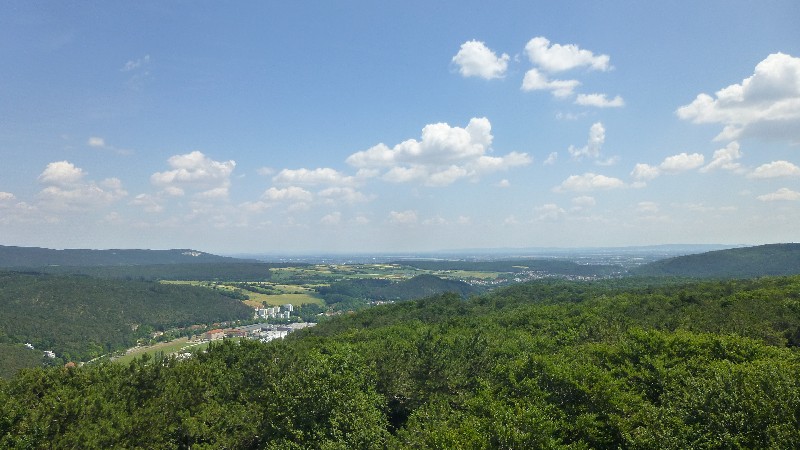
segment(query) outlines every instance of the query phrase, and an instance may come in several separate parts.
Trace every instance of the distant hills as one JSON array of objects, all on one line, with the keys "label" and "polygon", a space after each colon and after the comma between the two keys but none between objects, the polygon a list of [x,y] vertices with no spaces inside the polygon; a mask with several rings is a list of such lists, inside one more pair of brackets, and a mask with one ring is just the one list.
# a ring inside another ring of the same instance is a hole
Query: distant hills
[{"label": "distant hills", "polygon": [[185,264],[242,262],[254,262],[248,260],[219,256],[204,252],[188,249],[154,250],[130,249],[113,249],[103,250],[81,249],[69,249],[59,250],[35,247],[0,246],[0,267],[13,268],[53,266],[109,266],[132,265]]},{"label": "distant hills", "polygon": [[701,278],[749,278],[765,276],[776,276],[800,274],[800,244],[792,243],[772,244],[750,247],[729,249],[669,258],[644,265],[631,271],[632,275],[651,276],[667,276]]}]

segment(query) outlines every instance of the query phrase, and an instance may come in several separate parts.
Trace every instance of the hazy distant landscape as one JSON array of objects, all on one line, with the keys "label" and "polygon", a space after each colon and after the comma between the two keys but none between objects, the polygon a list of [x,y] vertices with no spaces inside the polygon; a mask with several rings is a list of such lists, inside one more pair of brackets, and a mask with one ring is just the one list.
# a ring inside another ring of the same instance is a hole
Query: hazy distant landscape
[{"label": "hazy distant landscape", "polygon": [[344,450],[351,449],[800,449],[800,2],[727,0],[651,2],[491,2],[237,1],[34,2],[0,1],[0,363],[0,449]]}]

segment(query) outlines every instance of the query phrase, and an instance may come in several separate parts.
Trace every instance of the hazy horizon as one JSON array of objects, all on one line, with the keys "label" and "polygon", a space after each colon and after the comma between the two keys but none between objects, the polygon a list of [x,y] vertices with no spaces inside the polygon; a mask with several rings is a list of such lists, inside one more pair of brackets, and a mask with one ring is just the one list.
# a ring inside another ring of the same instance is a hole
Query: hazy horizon
[{"label": "hazy horizon", "polygon": [[234,7],[213,2],[89,4],[10,2],[0,4],[0,55],[5,62],[0,79],[0,244],[54,248],[190,248],[217,254],[406,253],[449,252],[467,249],[602,248],[681,244],[753,245],[799,241],[800,210],[800,4],[793,2],[716,1],[698,3],[580,2],[546,4],[424,3],[305,2],[299,3],[241,2]]}]

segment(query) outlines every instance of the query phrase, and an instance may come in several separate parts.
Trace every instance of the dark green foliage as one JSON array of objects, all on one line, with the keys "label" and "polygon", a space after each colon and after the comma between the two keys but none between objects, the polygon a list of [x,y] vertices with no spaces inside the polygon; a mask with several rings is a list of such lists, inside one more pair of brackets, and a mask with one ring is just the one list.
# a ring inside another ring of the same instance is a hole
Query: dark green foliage
[{"label": "dark green foliage", "polygon": [[775,276],[800,274],[800,244],[771,244],[760,246],[722,250],[671,258],[651,263],[633,270],[634,274],[644,276],[670,276],[700,278],[750,278],[764,276]]},{"label": "dark green foliage", "polygon": [[401,301],[425,297],[446,292],[454,292],[465,298],[480,291],[480,290],[462,281],[443,279],[433,275],[418,275],[407,280],[396,282],[383,279],[358,279],[342,281],[318,288],[318,292],[329,305],[344,302],[352,302],[387,301]]},{"label": "dark green foliage", "polygon": [[642,448],[800,448],[800,354],[795,346],[800,328],[800,276],[754,280],[685,282],[631,279],[590,283],[547,281],[524,284],[465,301],[459,294],[444,294],[416,301],[376,307],[328,321],[276,343],[224,342],[188,360],[139,360],[127,366],[104,365],[74,369],[25,370],[9,382],[0,382],[0,447],[5,448],[422,448]]},{"label": "dark green foliage", "polygon": [[138,338],[147,337],[151,331],[198,324],[250,318],[253,310],[239,302],[204,288],[150,282],[106,280],[81,276],[61,276],[0,272],[0,342],[21,343],[29,342],[40,350],[51,350],[65,360],[84,360],[135,345]]},{"label": "dark green foliage", "polygon": [[30,349],[25,347],[21,344],[0,343],[0,378],[9,378],[15,374],[20,370],[24,368],[41,367],[45,361],[45,357],[42,351]]},{"label": "dark green foliage", "polygon": [[178,280],[201,281],[268,281],[271,277],[270,268],[279,266],[275,264],[239,262],[218,262],[214,263],[187,263],[145,265],[91,266],[52,266],[31,268],[27,270],[42,273],[66,275],[84,275],[101,278],[132,280]]}]

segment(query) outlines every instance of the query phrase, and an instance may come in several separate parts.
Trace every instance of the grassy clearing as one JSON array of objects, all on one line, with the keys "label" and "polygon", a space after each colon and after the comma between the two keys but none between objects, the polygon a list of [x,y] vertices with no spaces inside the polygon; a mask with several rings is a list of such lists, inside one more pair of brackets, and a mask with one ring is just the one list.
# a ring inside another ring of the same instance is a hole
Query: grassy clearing
[{"label": "grassy clearing", "polygon": [[172,341],[159,343],[151,346],[135,348],[131,350],[125,355],[112,360],[119,363],[126,364],[136,358],[140,357],[145,354],[149,354],[150,356],[154,356],[158,353],[162,353],[168,355],[184,351],[205,348],[202,343],[198,345],[198,342],[189,342],[188,337],[182,337]]},{"label": "grassy clearing", "polygon": [[[286,304],[291,304],[295,306],[311,303],[324,306],[324,301],[315,295],[310,293],[297,293],[294,294],[265,295],[263,301],[266,301],[268,305],[275,306],[280,306]],[[259,300],[258,304],[260,307],[261,303]]]},{"label": "grassy clearing", "polygon": [[439,273],[435,273],[435,275],[449,278],[462,279],[476,278],[481,279],[495,279],[501,274],[498,272],[484,272],[472,271],[455,270]]}]

